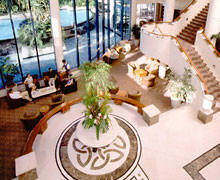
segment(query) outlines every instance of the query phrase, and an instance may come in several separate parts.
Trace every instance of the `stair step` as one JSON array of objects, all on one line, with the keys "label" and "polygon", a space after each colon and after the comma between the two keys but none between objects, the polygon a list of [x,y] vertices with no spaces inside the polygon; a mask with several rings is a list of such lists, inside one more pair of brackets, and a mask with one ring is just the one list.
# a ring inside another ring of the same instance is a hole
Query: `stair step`
[{"label": "stair step", "polygon": [[200,28],[204,23],[200,23],[193,21],[191,21],[190,24]]},{"label": "stair step", "polygon": [[197,51],[191,51],[187,54],[191,57],[196,57],[198,55],[199,56]]},{"label": "stair step", "polygon": [[181,32],[181,33],[179,34],[183,36],[194,40],[195,39],[195,35]]},{"label": "stair step", "polygon": [[208,83],[216,80],[217,79],[213,76],[209,76],[211,77],[206,77],[205,80],[206,83]]},{"label": "stair step", "polygon": [[209,71],[210,70],[207,66],[206,63],[204,67],[198,67],[200,72],[201,73],[205,73]]},{"label": "stair step", "polygon": [[190,44],[194,44],[194,41],[185,37],[181,35],[178,35],[177,37],[190,43]]},{"label": "stair step", "polygon": [[206,22],[207,18],[207,16],[204,16],[198,15],[194,18],[205,22]]},{"label": "stair step", "polygon": [[203,24],[201,25],[205,24],[206,20],[202,20],[196,17],[196,18],[191,21],[195,22],[199,24]]},{"label": "stair step", "polygon": [[208,14],[208,11],[203,10],[199,12],[205,16],[209,15]]},{"label": "stair step", "polygon": [[196,34],[197,30],[198,29],[196,29],[191,26],[189,26],[189,24],[183,29],[186,29],[192,32],[195,32]]},{"label": "stair step", "polygon": [[182,33],[186,33],[190,34],[194,36],[196,36],[196,31],[192,31],[186,28],[185,27],[182,31]]},{"label": "stair step", "polygon": [[220,93],[220,89],[218,88],[210,88],[209,91],[211,94]]},{"label": "stair step", "polygon": [[197,55],[193,56],[191,56],[192,61],[200,62],[204,62],[203,61],[201,58],[201,57],[197,52]]},{"label": "stair step", "polygon": [[220,96],[220,92],[214,92],[213,95],[215,98],[219,98]]},{"label": "stair step", "polygon": [[201,63],[196,65],[200,72],[203,73],[201,72],[206,72],[210,70],[208,69],[209,70],[205,69],[207,66],[205,63]]},{"label": "stair step", "polygon": [[197,32],[200,28],[202,26],[195,26],[195,25],[190,23],[189,25],[188,23],[188,27],[195,29],[193,30]]},{"label": "stair step", "polygon": [[[209,71],[207,72],[201,73],[204,79],[205,78],[210,78],[210,80],[212,76],[213,78],[213,73]],[[214,78],[215,80],[215,77]]]},{"label": "stair step", "polygon": [[207,82],[207,85],[208,87],[219,86],[219,82],[217,80],[213,80],[215,81]]},{"label": "stair step", "polygon": [[205,18],[207,18],[207,14],[201,13],[201,12],[197,14],[197,16]]}]

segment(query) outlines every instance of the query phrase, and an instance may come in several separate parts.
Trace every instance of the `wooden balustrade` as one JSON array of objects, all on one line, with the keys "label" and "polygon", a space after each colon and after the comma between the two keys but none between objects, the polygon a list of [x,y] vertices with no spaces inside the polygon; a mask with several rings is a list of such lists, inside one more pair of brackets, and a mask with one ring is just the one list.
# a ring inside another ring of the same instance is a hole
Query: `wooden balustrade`
[{"label": "wooden balustrade", "polygon": [[[46,121],[49,119],[58,112],[63,110],[61,109],[66,107],[64,106],[70,106],[78,103],[82,101],[82,98],[77,98],[70,101],[69,101],[57,106],[51,110],[42,118],[40,120],[38,123],[30,133],[27,141],[24,147],[22,155],[27,154],[31,152],[32,152],[32,147],[34,142],[37,135],[41,130],[41,125],[42,125],[48,122]],[[142,108],[145,107],[144,105],[137,101],[126,97],[122,97],[115,95],[111,95],[111,97],[114,101],[116,99],[132,105],[137,107],[139,113],[142,114],[143,114],[143,112]]]},{"label": "wooden balustrade", "polygon": [[153,32],[150,32],[146,30],[142,30],[145,31],[148,33],[158,36],[165,37],[169,37],[176,40],[179,45],[179,46],[184,53],[187,57],[188,59],[188,63],[194,68],[198,75],[198,76],[204,85],[206,92],[204,93],[209,94],[208,88],[206,83],[203,77],[199,71],[196,67],[195,65],[185,50],[179,41],[177,37],[169,35],[162,34],[158,34]]}]

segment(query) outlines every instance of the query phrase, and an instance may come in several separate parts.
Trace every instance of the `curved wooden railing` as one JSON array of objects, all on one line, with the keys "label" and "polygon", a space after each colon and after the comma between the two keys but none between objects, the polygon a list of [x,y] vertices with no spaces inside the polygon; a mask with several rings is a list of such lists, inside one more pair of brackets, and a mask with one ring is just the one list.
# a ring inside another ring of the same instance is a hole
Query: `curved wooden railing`
[{"label": "curved wooden railing", "polygon": [[[78,103],[82,101],[82,98],[77,98],[70,101],[69,101],[57,106],[51,110],[42,118],[40,120],[38,123],[30,133],[27,141],[25,144],[22,155],[28,154],[28,153],[32,152],[32,147],[36,137],[39,133],[43,124],[47,123],[48,118],[49,119],[58,112],[60,111],[67,106],[70,106]],[[123,97],[111,94],[111,99],[115,100],[119,100],[126,103],[130,104],[137,107],[140,114],[144,113],[143,112],[142,108],[146,107],[145,106],[139,102],[135,100],[125,97]]]},{"label": "curved wooden railing", "polygon": [[170,35],[161,34],[157,34],[153,32],[150,32],[146,30],[144,28],[143,31],[146,31],[148,32],[146,33],[148,33],[158,36],[165,37],[169,37],[176,40],[180,47],[182,52],[184,52],[184,53],[187,57],[188,63],[194,68],[197,73],[199,78],[202,82],[205,88],[205,93],[208,94],[209,94],[208,88],[206,83],[203,77],[193,62],[183,47],[179,41],[177,37]]}]

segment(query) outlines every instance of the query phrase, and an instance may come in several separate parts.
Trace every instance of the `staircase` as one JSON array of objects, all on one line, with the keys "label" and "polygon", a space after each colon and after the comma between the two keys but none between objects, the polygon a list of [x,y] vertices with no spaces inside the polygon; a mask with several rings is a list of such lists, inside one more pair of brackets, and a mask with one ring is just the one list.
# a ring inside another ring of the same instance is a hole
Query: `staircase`
[{"label": "staircase", "polygon": [[210,70],[210,69],[202,58],[195,49],[193,45],[183,40],[179,39],[180,42],[183,47],[189,56],[193,63],[199,71],[202,76],[204,80],[207,85],[208,91],[208,93],[214,96],[215,100],[216,101],[220,101],[220,84],[216,79],[216,78]]},{"label": "staircase", "polygon": [[208,13],[209,4],[207,4],[190,22],[177,36],[181,44],[189,56],[193,63],[200,73],[204,80],[207,86],[208,92],[208,94],[214,95],[215,101],[220,101],[220,84],[216,79],[216,78],[213,74],[210,69],[202,58],[195,49],[193,45],[195,41],[197,32],[202,26],[205,26]]},{"label": "staircase", "polygon": [[196,34],[199,29],[203,26],[205,25],[208,13],[209,4],[208,4],[190,21],[190,22],[180,33],[180,34],[176,36],[181,39],[186,41],[191,44],[194,44],[196,38]]}]

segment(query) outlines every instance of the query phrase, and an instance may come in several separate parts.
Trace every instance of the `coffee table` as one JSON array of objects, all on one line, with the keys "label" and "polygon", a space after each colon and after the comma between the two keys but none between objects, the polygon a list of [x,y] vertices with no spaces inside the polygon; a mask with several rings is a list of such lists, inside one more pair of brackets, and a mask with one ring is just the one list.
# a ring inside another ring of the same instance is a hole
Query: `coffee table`
[{"label": "coffee table", "polygon": [[93,148],[93,152],[96,152],[97,148],[102,147],[104,147],[112,143],[116,138],[118,134],[119,129],[120,129],[118,124],[116,120],[114,118],[110,117],[111,122],[109,125],[109,130],[105,133],[103,133],[100,131],[99,139],[97,139],[96,134],[96,127],[94,126],[88,129],[89,128],[84,128],[84,126],[82,124],[83,120],[78,123],[76,130],[76,135],[80,142],[89,147],[91,147]]},{"label": "coffee table", "polygon": [[46,95],[56,92],[56,90],[55,86],[50,86],[48,87],[37,89],[31,92],[32,98],[36,98]]}]

